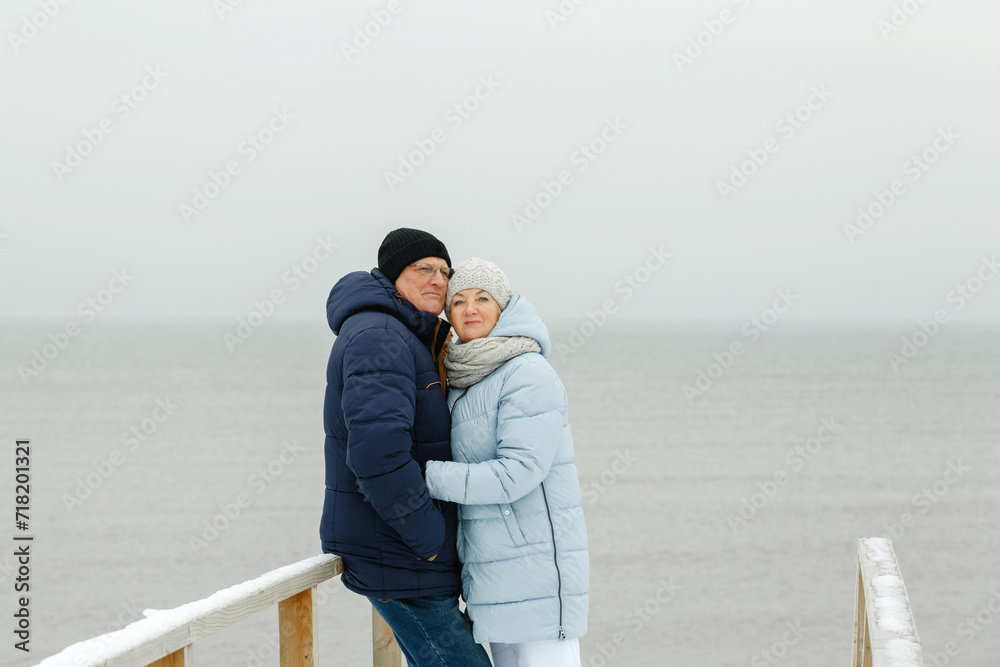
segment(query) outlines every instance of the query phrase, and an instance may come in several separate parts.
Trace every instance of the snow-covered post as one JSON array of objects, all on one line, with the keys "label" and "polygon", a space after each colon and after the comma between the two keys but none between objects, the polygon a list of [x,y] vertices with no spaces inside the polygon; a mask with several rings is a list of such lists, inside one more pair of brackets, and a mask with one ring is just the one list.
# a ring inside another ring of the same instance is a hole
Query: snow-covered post
[{"label": "snow-covered post", "polygon": [[907,594],[890,540],[885,538],[868,538],[859,540],[858,576],[856,598],[853,667],[924,667],[922,651]]}]

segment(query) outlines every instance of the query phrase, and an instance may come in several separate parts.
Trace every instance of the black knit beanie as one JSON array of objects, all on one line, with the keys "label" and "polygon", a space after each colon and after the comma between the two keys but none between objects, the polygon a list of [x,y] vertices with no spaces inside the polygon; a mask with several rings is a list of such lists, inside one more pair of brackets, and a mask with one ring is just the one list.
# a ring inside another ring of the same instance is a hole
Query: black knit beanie
[{"label": "black knit beanie", "polygon": [[417,260],[427,257],[437,257],[445,260],[450,268],[451,261],[446,248],[444,244],[430,233],[420,230],[408,228],[399,228],[388,233],[380,246],[378,256],[378,269],[394,284],[405,268]]}]

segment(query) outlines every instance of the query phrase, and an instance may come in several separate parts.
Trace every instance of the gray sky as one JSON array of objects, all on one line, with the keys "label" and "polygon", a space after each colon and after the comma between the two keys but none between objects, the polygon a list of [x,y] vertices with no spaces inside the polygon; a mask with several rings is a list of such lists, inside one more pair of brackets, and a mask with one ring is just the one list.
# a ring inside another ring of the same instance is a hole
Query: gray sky
[{"label": "gray sky", "polygon": [[[70,2],[46,18],[38,0],[9,0],[0,14],[3,158],[0,176],[0,316],[81,319],[80,304],[105,292],[101,321],[141,317],[236,319],[277,289],[283,297],[274,318],[323,318],[326,294],[341,274],[373,267],[383,234],[398,225],[425,228],[445,241],[455,262],[475,255],[496,261],[546,317],[580,321],[611,299],[618,321],[719,318],[741,321],[761,312],[785,289],[798,299],[786,318],[792,321],[930,318],[942,308],[956,321],[998,321],[1000,286],[988,261],[1000,251],[996,178],[1000,175],[1000,49],[995,35],[1000,6],[986,0],[952,2],[752,0],[674,3],[590,0],[555,24],[559,2],[408,2],[344,2],[246,0],[226,13],[223,2]],[[303,281],[288,272],[316,251],[319,237],[338,245]],[[419,144],[435,146],[411,175],[386,183]],[[854,229],[860,207],[876,212],[882,216]],[[375,37],[346,53],[366,23]],[[652,247],[671,256],[648,266]],[[542,204],[535,219],[526,199]],[[112,280],[124,268],[127,286]],[[625,288],[627,274],[643,288]]]}]

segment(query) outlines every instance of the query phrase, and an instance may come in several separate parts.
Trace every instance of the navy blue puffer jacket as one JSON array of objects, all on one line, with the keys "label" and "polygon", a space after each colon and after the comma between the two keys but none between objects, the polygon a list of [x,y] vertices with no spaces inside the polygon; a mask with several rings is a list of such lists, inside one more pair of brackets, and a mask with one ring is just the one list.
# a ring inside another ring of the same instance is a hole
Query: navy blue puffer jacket
[{"label": "navy blue puffer jacket", "polygon": [[354,592],[387,600],[459,592],[461,587],[456,548],[457,512],[454,504],[431,499],[421,471],[428,460],[451,460],[449,411],[442,388],[438,362],[449,336],[450,325],[433,314],[420,311],[401,297],[389,279],[376,270],[348,274],[333,287],[327,303],[328,322],[336,337],[329,360],[324,411],[325,432],[326,490],[320,529],[323,551],[340,555],[345,563],[344,584]]}]

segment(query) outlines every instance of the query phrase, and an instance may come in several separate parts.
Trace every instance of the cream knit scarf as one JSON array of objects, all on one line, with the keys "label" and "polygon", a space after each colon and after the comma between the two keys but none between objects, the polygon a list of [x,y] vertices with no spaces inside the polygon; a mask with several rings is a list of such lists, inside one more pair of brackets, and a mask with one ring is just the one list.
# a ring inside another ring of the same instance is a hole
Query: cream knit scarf
[{"label": "cream knit scarf", "polygon": [[510,359],[525,353],[542,351],[539,344],[534,338],[521,336],[503,337],[498,336],[474,339],[463,344],[450,346],[444,361],[448,372],[447,379],[449,386],[463,388],[475,384]]}]

